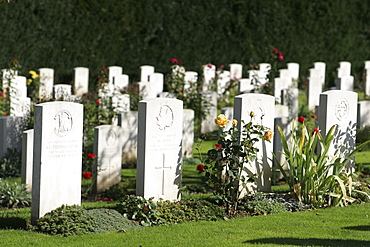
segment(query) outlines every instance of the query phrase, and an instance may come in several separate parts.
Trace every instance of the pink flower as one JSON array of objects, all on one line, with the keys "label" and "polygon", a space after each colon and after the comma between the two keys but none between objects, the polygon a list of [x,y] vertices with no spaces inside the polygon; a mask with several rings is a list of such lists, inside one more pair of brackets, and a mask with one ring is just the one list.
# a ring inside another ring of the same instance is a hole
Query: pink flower
[{"label": "pink flower", "polygon": [[203,171],[205,169],[203,165],[202,164],[198,164],[200,165],[197,165],[197,170],[199,171]]},{"label": "pink flower", "polygon": [[282,53],[280,52],[278,52],[278,58],[280,61],[284,60],[284,57]]},{"label": "pink flower", "polygon": [[210,68],[212,68],[214,66],[210,63],[209,63],[206,65]]},{"label": "pink flower", "polygon": [[299,117],[298,120],[299,123],[303,124],[305,120],[305,118],[303,117]]},{"label": "pink flower", "polygon": [[174,58],[170,60],[172,61],[171,62],[175,64],[178,64],[180,62],[176,59]]},{"label": "pink flower", "polygon": [[318,116],[312,115],[311,114],[311,118],[316,119],[318,118]]}]

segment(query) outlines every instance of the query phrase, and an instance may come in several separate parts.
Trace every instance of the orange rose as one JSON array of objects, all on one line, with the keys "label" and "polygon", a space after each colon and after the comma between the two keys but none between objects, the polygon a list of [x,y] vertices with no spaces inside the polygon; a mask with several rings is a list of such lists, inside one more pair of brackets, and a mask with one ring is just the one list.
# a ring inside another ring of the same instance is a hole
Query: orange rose
[{"label": "orange rose", "polygon": [[227,123],[228,124],[230,122],[226,117],[225,115],[221,114],[220,114],[215,121],[216,124],[221,127],[225,127]]}]

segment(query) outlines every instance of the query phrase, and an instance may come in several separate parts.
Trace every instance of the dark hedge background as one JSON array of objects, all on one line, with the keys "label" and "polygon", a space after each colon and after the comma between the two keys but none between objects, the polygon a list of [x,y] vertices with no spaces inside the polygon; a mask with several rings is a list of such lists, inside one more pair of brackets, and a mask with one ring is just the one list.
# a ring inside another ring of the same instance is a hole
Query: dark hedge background
[{"label": "dark hedge background", "polygon": [[352,63],[352,73],[357,80],[361,77],[364,61],[370,59],[370,1],[357,0],[206,0],[53,0],[14,0],[10,3],[0,3],[0,64],[4,67],[15,55],[21,64],[23,75],[27,75],[28,70],[49,67],[55,69],[57,83],[67,83],[71,81],[74,67],[85,66],[90,68],[91,79],[101,66],[118,65],[124,67],[124,73],[129,74],[132,81],[138,81],[139,66],[146,64],[155,66],[157,72],[166,73],[170,71],[170,58],[180,59],[188,70],[198,70],[202,64],[211,63],[217,65],[234,63],[242,63],[246,71],[249,63],[269,62],[270,46],[274,46],[281,50],[286,58],[280,66],[285,67],[285,62],[298,62],[301,66],[301,75],[304,76],[315,61],[323,61],[327,63],[328,84],[334,84],[333,75],[340,61],[348,61]]}]

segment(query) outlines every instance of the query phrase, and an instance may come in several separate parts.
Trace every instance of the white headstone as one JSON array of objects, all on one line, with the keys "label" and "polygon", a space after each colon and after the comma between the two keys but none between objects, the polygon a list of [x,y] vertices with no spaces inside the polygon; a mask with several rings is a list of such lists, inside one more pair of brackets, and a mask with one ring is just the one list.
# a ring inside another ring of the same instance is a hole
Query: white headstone
[{"label": "white headstone", "polygon": [[21,169],[21,178],[22,184],[25,184],[28,191],[32,191],[32,183],[33,161],[33,147],[34,135],[34,131],[35,130],[31,129],[23,132],[22,139],[22,161],[21,159],[22,164]]},{"label": "white headstone", "polygon": [[289,116],[295,118],[298,116],[298,109],[299,105],[298,98],[299,92],[298,88],[290,88],[286,89],[283,89],[281,95],[282,99],[281,104],[289,107]]},{"label": "white headstone", "polygon": [[68,100],[69,98],[72,94],[72,86],[67,84],[57,84],[55,85],[54,86],[54,99],[59,100]]},{"label": "white headstone", "polygon": [[203,92],[202,96],[209,105],[205,107],[207,112],[206,115],[205,119],[201,122],[201,133],[207,133],[215,131],[217,126],[214,123],[214,119],[218,118],[217,117],[217,92],[211,91],[206,91],[208,92]]},{"label": "white headstone", "polygon": [[118,126],[121,126],[124,131],[123,130],[123,134],[121,137],[123,144],[123,156],[122,154],[123,163],[132,163],[132,162],[136,163],[137,157],[137,143],[138,121],[138,112],[136,111],[131,111],[127,112],[123,112],[116,115],[118,115]]},{"label": "white headstone", "polygon": [[182,145],[182,149],[183,157],[185,157],[189,158],[193,157],[193,153],[194,135],[194,111],[190,109],[184,109],[183,112],[183,132]]},{"label": "white headstone", "polygon": [[288,117],[289,115],[289,107],[285,105],[276,104],[275,107],[275,117]]},{"label": "white headstone", "polygon": [[158,95],[159,98],[172,98],[176,99],[176,94],[174,93],[167,92],[163,92]]},{"label": "white headstone", "polygon": [[31,219],[34,225],[36,220],[52,210],[62,205],[72,205],[81,203],[82,148],[83,132],[83,105],[75,103],[55,101],[53,102],[43,103],[35,106],[34,139],[32,190],[32,198]]},{"label": "white headstone", "polygon": [[297,82],[299,78],[299,64],[297,63],[287,63],[287,68],[290,72],[290,74],[292,78],[295,82]]},{"label": "white headstone", "polygon": [[370,96],[370,69],[366,69],[365,71],[366,75],[364,76],[366,76],[365,81],[365,96],[368,96],[366,97]]},{"label": "white headstone", "polygon": [[349,91],[353,91],[354,87],[354,77],[352,76],[343,76],[339,78],[337,78],[336,83],[337,83],[336,88],[339,90]]},{"label": "white headstone", "polygon": [[148,82],[149,80],[149,75],[153,74],[155,70],[155,67],[154,66],[146,65],[142,65],[144,66],[140,66],[141,72],[141,80],[139,81],[144,82]]},{"label": "white headstone", "polygon": [[197,82],[198,78],[198,73],[193,71],[187,71],[185,72],[184,81],[184,90],[188,89],[189,87],[190,89],[190,84],[195,83]]},{"label": "white headstone", "polygon": [[116,75],[114,78],[114,86],[116,93],[117,91],[119,92],[125,88],[129,85],[129,76],[125,74],[120,74],[122,75]]},{"label": "white headstone", "polygon": [[278,78],[275,78],[274,88],[274,92],[275,100],[277,103],[281,104],[282,99],[281,98],[282,91],[283,89],[287,89],[289,85],[289,80],[285,79],[287,78],[282,78],[276,77]]},{"label": "white headstone", "polygon": [[89,69],[85,67],[77,67],[75,68],[74,69],[74,95],[81,96],[86,93],[88,92],[89,78]]},{"label": "white headstone", "polygon": [[147,199],[153,196],[155,200],[163,199],[172,201],[180,199],[181,176],[182,166],[182,143],[183,109],[183,102],[175,99],[156,98],[158,99],[144,100],[139,102],[138,110],[139,114],[138,143],[137,183],[136,190],[137,195],[142,196]]},{"label": "white headstone", "polygon": [[203,65],[203,74],[204,78],[203,91],[207,91],[211,89],[213,81],[216,75],[216,66],[211,64],[205,64],[207,65]]},{"label": "white headstone", "polygon": [[318,70],[314,69],[310,69],[310,76],[308,79],[307,98],[307,104],[309,109],[311,110],[315,109],[315,107],[319,105],[320,97],[321,92],[322,94],[322,82],[320,78],[320,74]]},{"label": "white headstone", "polygon": [[8,89],[9,84],[9,80],[13,80],[15,78],[13,77],[18,75],[18,71],[9,69],[3,69],[1,70],[2,72],[2,89],[4,90]]},{"label": "white headstone", "polygon": [[346,61],[342,61],[340,62],[339,63],[339,68],[337,70],[337,77],[340,78],[344,76],[350,76],[351,74],[351,63]]},{"label": "white headstone", "polygon": [[[238,129],[240,129],[242,125],[241,120],[244,120],[245,124],[251,121],[250,113],[253,111],[255,115],[252,120],[253,124],[257,124],[262,125],[274,131],[275,105],[275,97],[264,94],[243,94],[235,97],[234,104],[234,117],[238,122]],[[273,143],[261,140],[255,145],[259,150],[256,160],[245,166],[248,171],[246,175],[257,174],[257,190],[266,192],[271,190],[271,175]]]},{"label": "white headstone", "polygon": [[217,80],[218,85],[217,86],[219,95],[225,93],[226,87],[227,87],[229,82],[230,82],[230,72],[228,71],[223,71],[223,72],[219,74],[218,81]]},{"label": "white headstone", "polygon": [[358,103],[357,122],[358,128],[362,128],[366,126],[370,126],[370,101],[359,101]]},{"label": "white headstone", "polygon": [[122,153],[123,139],[122,141],[123,132],[123,128],[119,126],[106,125],[102,125],[94,128],[94,153],[96,156],[96,161],[94,165],[93,172],[94,183],[93,186],[93,193],[97,193],[105,190],[116,184],[120,183],[121,179]]},{"label": "white headstone", "polygon": [[156,94],[156,96],[161,93],[163,92],[164,84],[164,75],[161,73],[154,73],[150,75],[149,76],[149,83],[152,84],[153,90],[155,90]]},{"label": "white headstone", "polygon": [[319,75],[322,86],[323,88],[325,84],[325,78],[326,68],[326,64],[323,62],[315,62],[314,65],[314,69],[318,70]]},{"label": "white headstone", "polygon": [[243,67],[242,64],[232,63],[233,64],[229,64],[230,72],[230,78],[233,80],[238,80],[242,78]]},{"label": "white headstone", "polygon": [[122,75],[123,71],[123,68],[119,66],[110,66],[108,67],[109,75],[109,84],[115,84],[115,76],[117,76]]},{"label": "white headstone", "polygon": [[239,94],[242,93],[248,93],[254,90],[255,87],[254,86],[252,83],[252,80],[248,78],[242,78],[244,79],[239,79],[238,84],[238,90]]},{"label": "white headstone", "polygon": [[148,99],[156,98],[157,96],[157,92],[156,85],[152,83],[148,82],[138,82],[139,88],[139,93],[141,97],[143,100]]},{"label": "white headstone", "polygon": [[[319,117],[318,119],[319,123],[319,128],[324,138],[332,125],[337,125],[335,137],[329,149],[328,154],[331,155],[339,155],[336,157],[346,157],[350,152],[354,150],[356,142],[357,109],[357,100],[358,96],[357,93],[353,92],[338,90],[332,90],[320,94]],[[346,168],[353,168],[354,163],[350,163]]]},{"label": "white headstone", "polygon": [[[292,118],[288,117],[277,117],[276,116],[274,125],[275,127],[274,133],[274,138],[273,151],[276,156],[277,160],[281,163],[279,164],[284,164],[285,160],[286,160],[284,155],[282,155],[283,149],[281,138],[277,126],[279,126],[282,130],[287,140],[291,139],[290,138],[291,132],[291,126]],[[283,178],[282,173],[281,175],[279,171],[278,174],[275,178],[279,179]],[[273,166],[274,168],[278,168],[278,163],[277,165],[274,159]]]},{"label": "white headstone", "polygon": [[42,100],[50,100],[52,97],[54,82],[54,69],[48,68],[40,68],[39,71],[40,79],[39,98]]},{"label": "white headstone", "polygon": [[22,117],[14,116],[8,116],[0,118],[0,157],[1,158],[7,153],[8,149],[17,149],[19,152],[21,149],[23,128],[24,126],[24,121]]}]

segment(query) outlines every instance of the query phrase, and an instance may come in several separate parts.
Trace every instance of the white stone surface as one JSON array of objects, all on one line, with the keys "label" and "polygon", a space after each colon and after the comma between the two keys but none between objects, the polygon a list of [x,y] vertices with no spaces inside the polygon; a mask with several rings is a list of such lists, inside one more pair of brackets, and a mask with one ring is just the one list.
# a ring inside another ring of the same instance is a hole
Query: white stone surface
[{"label": "white stone surface", "polygon": [[155,67],[154,66],[146,65],[142,65],[144,66],[140,66],[141,72],[141,78],[140,76],[141,80],[139,81],[144,82],[148,82],[149,80],[149,75],[153,74],[155,70]]},{"label": "white stone surface", "polygon": [[123,134],[121,138],[123,142],[123,153],[122,157],[123,163],[136,163],[137,157],[137,144],[138,122],[138,112],[136,111],[127,111],[129,112],[124,112],[117,114],[118,118],[118,126],[121,126],[123,130]]},{"label": "white stone surface", "polygon": [[139,115],[138,142],[137,183],[136,190],[137,196],[142,196],[147,199],[153,196],[155,200],[163,199],[172,201],[180,199],[181,176],[182,166],[182,137],[183,115],[183,105],[182,101],[174,99],[158,98],[157,99],[145,100],[139,102],[138,111]]},{"label": "white stone surface", "polygon": [[8,149],[16,149],[20,151],[22,142],[21,140],[23,131],[24,123],[24,121],[22,117],[14,116],[8,116],[0,118],[0,158],[1,158],[7,153]]},{"label": "white stone surface", "polygon": [[230,73],[230,78],[233,80],[238,80],[242,78],[243,66],[242,64],[234,63],[230,64],[229,63]]},{"label": "white stone surface", "polygon": [[[319,128],[324,138],[332,125],[336,125],[336,134],[328,153],[330,155],[337,155],[340,157],[344,157],[354,150],[356,142],[357,108],[357,100],[358,96],[357,93],[353,92],[338,90],[331,90],[320,94],[319,116],[318,114]],[[354,165],[353,161],[345,168],[352,169]]]},{"label": "white stone surface", "polygon": [[184,109],[183,112],[183,132],[182,145],[182,149],[183,157],[185,157],[189,158],[193,157],[193,153],[194,135],[194,111],[190,109]]},{"label": "white stone surface", "polygon": [[123,141],[121,137],[123,136],[123,128],[119,126],[105,125],[94,127],[94,153],[96,156],[96,162],[93,168],[93,182],[94,180],[93,189],[93,193],[97,193],[105,190],[116,184],[120,183],[121,179],[122,153]]},{"label": "white stone surface", "polygon": [[370,101],[359,101],[358,104],[358,111],[357,116],[358,114],[357,120],[357,124],[359,128],[362,128],[366,126],[370,126]]},{"label": "white stone surface", "polygon": [[31,129],[23,132],[22,139],[22,156],[21,160],[22,164],[21,169],[21,180],[22,184],[25,184],[28,191],[32,191],[32,183],[33,161],[33,147],[34,135],[34,131],[35,130]]},{"label": "white stone surface", "polygon": [[[262,125],[274,131],[275,105],[275,97],[264,94],[243,94],[235,97],[234,104],[234,117],[238,122],[238,128],[240,129],[242,125],[241,119],[246,123],[251,121],[255,124]],[[260,191],[271,191],[271,175],[273,142],[261,141],[255,146],[259,149],[256,160],[250,163],[245,166],[248,171],[247,175],[257,174],[257,189]],[[250,114],[253,111],[255,115],[251,120]]]},{"label": "white stone surface", "polygon": [[59,100],[68,100],[69,98],[72,94],[72,86],[67,84],[57,84],[55,85],[54,86],[54,99]]},{"label": "white stone surface", "polygon": [[62,205],[72,205],[81,203],[82,148],[83,122],[83,105],[76,103],[55,101],[35,105],[34,139],[32,191],[32,198],[31,219],[33,223],[48,212]]},{"label": "white stone surface", "polygon": [[89,78],[89,68],[83,67],[77,67],[75,68],[74,69],[74,95],[81,96],[86,93],[88,92]]},{"label": "white stone surface", "polygon": [[321,92],[322,94],[322,83],[320,78],[320,74],[318,70],[314,69],[310,69],[310,76],[308,79],[307,98],[307,104],[309,109],[311,110],[315,109],[315,107],[319,105],[320,97]]},{"label": "white stone surface", "polygon": [[51,99],[53,95],[54,77],[54,69],[48,68],[40,68],[39,71],[40,79],[39,98],[42,100],[49,100]]}]

